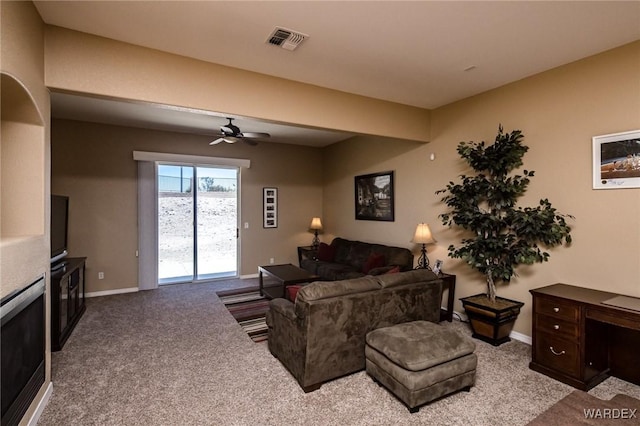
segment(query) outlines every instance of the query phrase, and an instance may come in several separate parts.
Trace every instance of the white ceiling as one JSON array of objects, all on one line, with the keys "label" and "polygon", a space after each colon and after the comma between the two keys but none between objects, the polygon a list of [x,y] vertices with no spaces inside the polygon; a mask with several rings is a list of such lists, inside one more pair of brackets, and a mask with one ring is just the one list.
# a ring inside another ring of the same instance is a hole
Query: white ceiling
[{"label": "white ceiling", "polygon": [[[105,1],[35,1],[36,7],[46,23],[220,64],[375,98],[426,108],[435,108],[582,58],[640,39],[640,1],[495,1],[279,1]],[[294,52],[266,44],[266,40],[276,25],[310,35]],[[197,132],[204,132],[188,119],[188,112],[179,111],[177,122]],[[248,121],[235,123],[244,131],[270,131],[260,126],[244,129],[255,123]],[[58,100],[54,97],[54,115],[66,104],[75,99]],[[322,145],[351,135],[332,134],[323,142],[313,142]],[[226,121],[217,116],[214,129]],[[131,108],[142,112],[144,104]]]}]

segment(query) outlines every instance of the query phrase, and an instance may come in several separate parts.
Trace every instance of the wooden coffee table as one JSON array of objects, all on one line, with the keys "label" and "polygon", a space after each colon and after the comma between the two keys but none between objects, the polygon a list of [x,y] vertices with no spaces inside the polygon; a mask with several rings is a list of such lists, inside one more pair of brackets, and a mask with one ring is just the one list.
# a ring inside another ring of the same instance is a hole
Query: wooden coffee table
[{"label": "wooden coffee table", "polygon": [[280,265],[258,266],[259,276],[259,286],[260,294],[268,299],[279,298],[284,298],[286,293],[286,287],[292,285],[317,281],[320,277],[312,274],[305,270],[291,264],[284,264]]}]

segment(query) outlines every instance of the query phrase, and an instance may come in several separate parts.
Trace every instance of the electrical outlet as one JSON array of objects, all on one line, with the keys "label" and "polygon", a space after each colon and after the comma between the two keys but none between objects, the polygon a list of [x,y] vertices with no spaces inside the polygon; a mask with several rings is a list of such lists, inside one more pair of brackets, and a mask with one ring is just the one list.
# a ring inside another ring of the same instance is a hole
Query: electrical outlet
[{"label": "electrical outlet", "polygon": [[244,224],[244,229],[249,229],[249,224],[250,223],[246,222]]},{"label": "electrical outlet", "polygon": [[271,263],[269,264],[274,264],[275,260],[274,258],[270,258],[269,262]]},{"label": "electrical outlet", "polygon": [[98,272],[98,279],[100,280],[104,279],[104,272]]}]

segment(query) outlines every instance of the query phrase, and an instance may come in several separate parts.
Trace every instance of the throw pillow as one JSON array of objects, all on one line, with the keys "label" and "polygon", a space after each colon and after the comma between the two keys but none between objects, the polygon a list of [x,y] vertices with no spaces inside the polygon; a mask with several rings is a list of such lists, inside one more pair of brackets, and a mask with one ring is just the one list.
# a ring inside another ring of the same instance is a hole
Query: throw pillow
[{"label": "throw pillow", "polygon": [[294,303],[298,292],[302,287],[302,285],[290,285],[292,286],[287,286],[287,298]]},{"label": "throw pillow", "polygon": [[363,265],[362,270],[363,274],[368,274],[370,270],[376,268],[381,267],[385,265],[385,260],[384,255],[377,253],[371,253],[370,255]]},{"label": "throw pillow", "polygon": [[400,268],[399,266],[395,266],[395,267],[386,272],[386,274],[398,273],[400,272]]},{"label": "throw pillow", "polygon": [[335,247],[329,245],[325,243],[320,243],[318,249],[317,257],[319,261],[331,262],[333,261],[335,254]]}]

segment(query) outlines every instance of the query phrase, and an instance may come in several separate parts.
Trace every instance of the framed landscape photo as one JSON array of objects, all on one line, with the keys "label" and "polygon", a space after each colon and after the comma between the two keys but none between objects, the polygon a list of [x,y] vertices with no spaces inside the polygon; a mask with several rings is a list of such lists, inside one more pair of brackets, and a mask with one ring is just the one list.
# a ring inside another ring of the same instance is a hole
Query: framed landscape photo
[{"label": "framed landscape photo", "polygon": [[394,171],[385,172],[356,176],[355,179],[355,220],[394,221]]},{"label": "framed landscape photo", "polygon": [[264,187],[263,190],[263,228],[277,228],[278,224],[278,220],[277,215],[278,211],[277,206],[278,199],[277,194],[277,188],[273,187]]},{"label": "framed landscape photo", "polygon": [[592,137],[593,147],[593,189],[640,188],[640,130],[626,132]]}]

